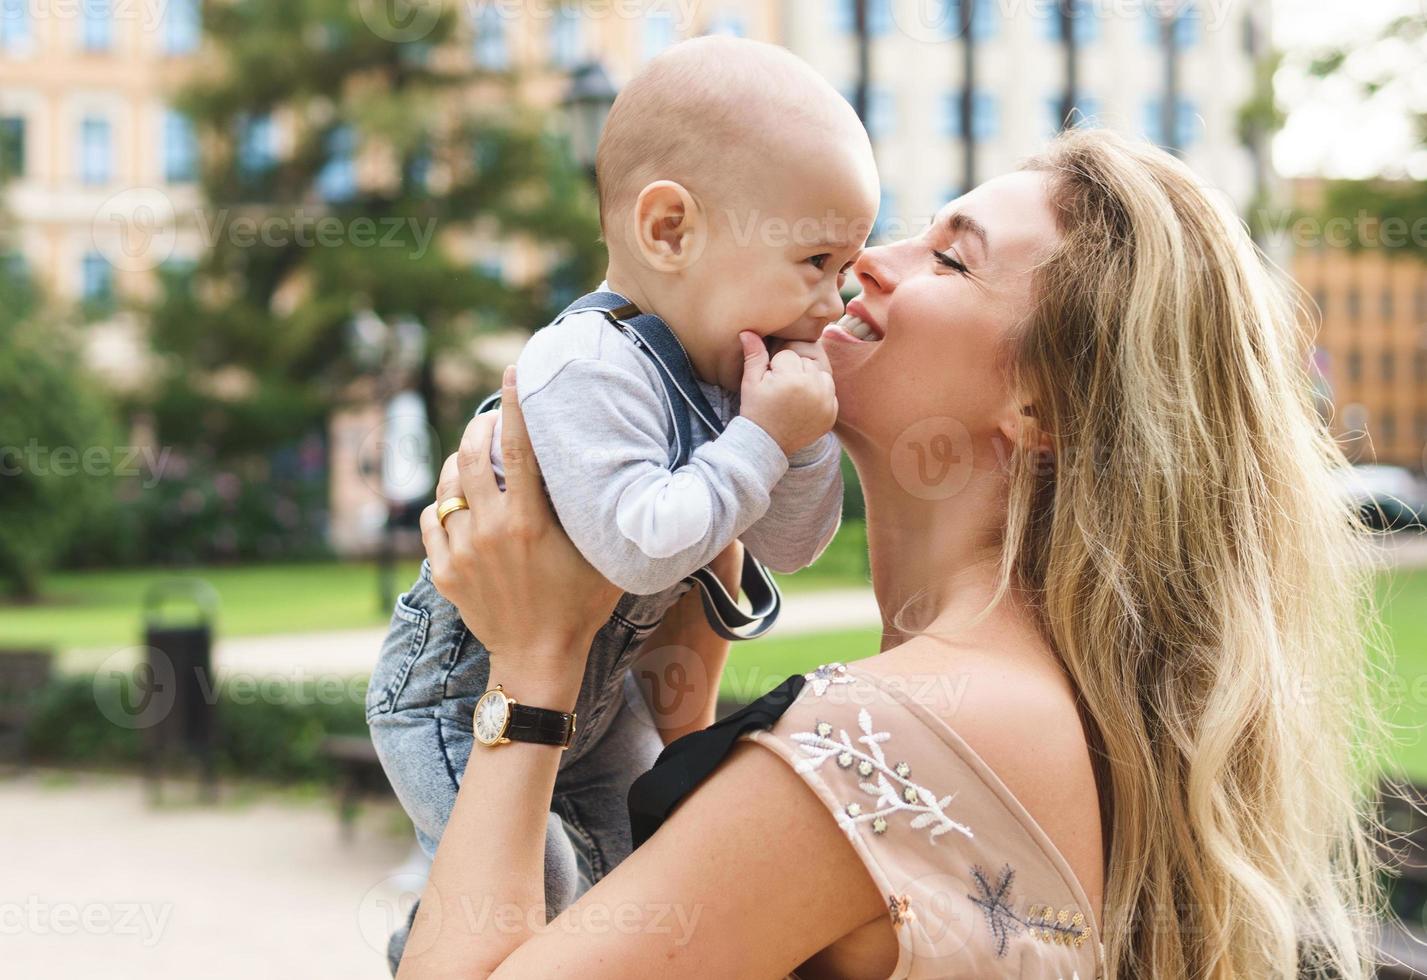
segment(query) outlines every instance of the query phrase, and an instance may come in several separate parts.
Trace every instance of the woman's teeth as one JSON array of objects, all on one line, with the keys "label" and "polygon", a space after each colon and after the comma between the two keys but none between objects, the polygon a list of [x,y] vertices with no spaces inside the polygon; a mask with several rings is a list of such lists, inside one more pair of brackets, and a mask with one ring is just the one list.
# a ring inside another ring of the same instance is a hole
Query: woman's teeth
[{"label": "woman's teeth", "polygon": [[851,313],[847,313],[836,323],[839,327],[860,340],[874,342],[880,341],[881,337],[865,322]]}]

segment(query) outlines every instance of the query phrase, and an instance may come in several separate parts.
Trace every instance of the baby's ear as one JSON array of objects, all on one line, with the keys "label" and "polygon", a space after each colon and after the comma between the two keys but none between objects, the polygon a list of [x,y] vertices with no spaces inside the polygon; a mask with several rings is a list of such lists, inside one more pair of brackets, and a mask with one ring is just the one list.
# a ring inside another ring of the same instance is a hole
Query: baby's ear
[{"label": "baby's ear", "polygon": [[673,181],[662,180],[650,183],[638,195],[634,208],[635,244],[638,257],[655,271],[674,272],[689,268],[702,250],[708,230],[697,202],[683,185]]}]

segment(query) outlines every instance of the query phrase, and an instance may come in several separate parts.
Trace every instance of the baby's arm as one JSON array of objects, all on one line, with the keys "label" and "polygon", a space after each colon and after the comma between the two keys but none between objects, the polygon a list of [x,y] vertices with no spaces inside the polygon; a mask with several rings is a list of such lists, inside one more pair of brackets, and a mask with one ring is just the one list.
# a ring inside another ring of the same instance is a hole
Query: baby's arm
[{"label": "baby's arm", "polygon": [[790,457],[787,472],[771,492],[769,508],[764,515],[744,532],[741,539],[750,552],[772,570],[781,573],[793,573],[813,563],[823,552],[839,528],[843,501],[843,483],[840,466],[841,445],[832,433],[827,434]]},{"label": "baby's arm", "polygon": [[521,393],[521,405],[554,509],[571,541],[604,576],[625,591],[643,595],[661,591],[709,562],[767,511],[772,489],[788,468],[788,456],[769,433],[747,417],[735,417],[719,437],[695,449],[684,467],[669,470],[663,395],[647,378],[605,358],[581,357],[564,362],[540,387]]},{"label": "baby's arm", "polygon": [[[714,632],[706,619],[699,588],[692,588],[682,596],[643,643],[630,667],[665,746],[685,734],[708,727],[715,719],[720,684],[731,643]],[[736,540],[708,565],[731,596],[739,593],[743,555],[743,548]]]}]

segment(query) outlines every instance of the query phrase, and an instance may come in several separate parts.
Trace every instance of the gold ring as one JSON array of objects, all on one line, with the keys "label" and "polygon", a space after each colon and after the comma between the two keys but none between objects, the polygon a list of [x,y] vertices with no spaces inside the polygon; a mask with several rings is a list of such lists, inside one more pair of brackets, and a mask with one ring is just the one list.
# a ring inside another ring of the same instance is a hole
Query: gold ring
[{"label": "gold ring", "polygon": [[444,524],[447,517],[456,511],[469,509],[469,504],[464,497],[457,496],[446,499],[438,504],[437,511],[438,520],[444,530]]}]

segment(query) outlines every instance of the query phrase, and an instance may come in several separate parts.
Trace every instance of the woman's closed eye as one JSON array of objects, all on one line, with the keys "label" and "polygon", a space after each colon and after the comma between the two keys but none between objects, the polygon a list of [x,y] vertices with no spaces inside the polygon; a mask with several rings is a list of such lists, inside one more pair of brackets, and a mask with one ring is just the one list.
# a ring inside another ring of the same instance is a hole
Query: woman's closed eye
[{"label": "woman's closed eye", "polygon": [[809,257],[806,261],[813,265],[817,269],[822,270],[830,257],[830,253],[821,253]]},{"label": "woman's closed eye", "polygon": [[968,268],[959,260],[947,253],[933,249],[932,253],[940,263],[953,269],[963,275],[968,274]]}]

